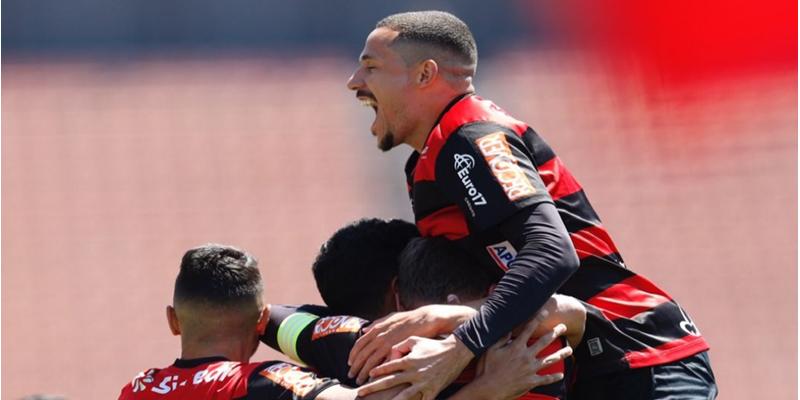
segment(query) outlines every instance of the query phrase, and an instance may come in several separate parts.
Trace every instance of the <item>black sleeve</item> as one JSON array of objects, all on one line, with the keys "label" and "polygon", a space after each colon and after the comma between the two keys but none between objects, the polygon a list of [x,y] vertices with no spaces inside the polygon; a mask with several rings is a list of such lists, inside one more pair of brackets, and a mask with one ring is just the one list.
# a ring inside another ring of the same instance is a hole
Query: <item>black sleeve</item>
[{"label": "black sleeve", "polygon": [[281,325],[286,319],[295,314],[300,313],[310,314],[312,319],[320,317],[329,316],[330,313],[326,306],[312,305],[287,305],[271,304],[269,318],[264,335],[260,337],[261,342],[278,351],[283,353],[278,342],[278,332]]},{"label": "black sleeve", "polygon": [[314,400],[321,392],[330,387],[339,384],[336,380],[318,377],[314,372],[289,363],[272,361],[263,363],[250,374],[247,381],[247,394],[243,399],[276,400]]},{"label": "black sleeve", "polygon": [[520,211],[498,226],[504,236],[517,239],[522,245],[516,257],[507,271],[475,317],[458,328],[454,333],[476,356],[480,355],[490,346],[518,325],[524,322],[537,312],[547,300],[571,275],[579,267],[579,261],[565,227],[553,203],[540,203]]},{"label": "black sleeve", "polygon": [[353,316],[330,316],[320,317],[309,312],[313,310],[325,312],[327,311],[304,306],[300,307],[273,305],[270,310],[270,317],[265,334],[261,339],[264,343],[297,361],[312,367],[322,375],[337,379],[346,384],[354,386],[356,381],[347,377],[349,367],[347,363],[350,351],[361,334],[363,327],[367,325],[367,321]]}]

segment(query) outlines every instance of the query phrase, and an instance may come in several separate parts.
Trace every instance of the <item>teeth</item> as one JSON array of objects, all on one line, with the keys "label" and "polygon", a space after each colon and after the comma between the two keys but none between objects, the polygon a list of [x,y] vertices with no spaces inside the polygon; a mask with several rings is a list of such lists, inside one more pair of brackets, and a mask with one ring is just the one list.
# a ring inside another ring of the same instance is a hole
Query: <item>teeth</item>
[{"label": "teeth", "polygon": [[366,107],[372,108],[376,108],[377,107],[377,103],[374,99],[365,97],[362,97],[358,99],[361,104]]}]

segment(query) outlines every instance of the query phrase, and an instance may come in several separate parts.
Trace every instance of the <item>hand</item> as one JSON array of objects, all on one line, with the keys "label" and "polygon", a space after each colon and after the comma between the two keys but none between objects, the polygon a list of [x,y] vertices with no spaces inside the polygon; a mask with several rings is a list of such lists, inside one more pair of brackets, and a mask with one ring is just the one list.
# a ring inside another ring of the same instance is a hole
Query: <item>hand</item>
[{"label": "hand", "polygon": [[478,374],[475,380],[450,399],[454,400],[463,396],[462,392],[469,393],[468,398],[473,399],[483,398],[496,399],[516,399],[535,387],[547,385],[563,379],[563,373],[545,375],[537,375],[538,371],[548,367],[569,356],[573,353],[571,347],[565,347],[556,352],[541,358],[536,357],[540,352],[566,331],[566,327],[561,323],[536,340],[530,347],[526,345],[533,336],[537,326],[536,321],[531,321],[525,327],[522,333],[512,341],[508,343],[508,338],[501,340],[489,349],[478,365]]},{"label": "hand", "polygon": [[477,311],[469,307],[448,305],[429,305],[411,311],[394,313],[376,321],[365,329],[365,333],[356,343],[350,353],[348,363],[351,367],[347,375],[351,378],[356,377],[356,382],[360,385],[366,382],[369,373],[373,368],[386,360],[390,353],[393,346],[412,336],[417,336],[431,338],[444,333],[450,334],[455,328],[475,315]]},{"label": "hand", "polygon": [[585,328],[586,313],[586,309],[580,301],[570,296],[554,294],[544,305],[533,318],[539,324],[534,333],[534,337],[539,337],[551,330],[560,323],[565,325],[567,330],[564,336],[572,347],[577,346],[582,339]]},{"label": "hand", "polygon": [[402,384],[411,384],[405,389],[393,400],[407,400],[418,394],[422,395],[421,400],[433,400],[438,393],[455,379],[474,356],[472,352],[460,341],[451,334],[448,338],[441,340],[435,340],[417,337],[412,337],[393,347],[390,356],[391,361],[377,367],[371,371],[370,376],[378,379],[359,388],[358,395],[362,396]]}]

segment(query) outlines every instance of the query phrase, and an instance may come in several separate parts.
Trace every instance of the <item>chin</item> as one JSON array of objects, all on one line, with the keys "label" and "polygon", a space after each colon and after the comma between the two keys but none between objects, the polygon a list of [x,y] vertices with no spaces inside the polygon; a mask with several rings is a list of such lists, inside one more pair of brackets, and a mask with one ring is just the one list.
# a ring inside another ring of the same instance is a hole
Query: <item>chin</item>
[{"label": "chin", "polygon": [[387,132],[384,136],[379,138],[377,147],[384,152],[386,152],[390,150],[396,146],[394,136],[391,132]]}]

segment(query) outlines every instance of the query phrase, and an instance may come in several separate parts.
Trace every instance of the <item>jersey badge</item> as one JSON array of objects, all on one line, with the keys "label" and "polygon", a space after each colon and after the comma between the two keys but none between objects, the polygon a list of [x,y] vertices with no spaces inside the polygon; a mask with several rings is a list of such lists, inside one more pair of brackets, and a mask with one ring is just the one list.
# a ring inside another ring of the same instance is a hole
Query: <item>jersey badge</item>
[{"label": "jersey badge", "polygon": [[362,327],[364,321],[357,317],[345,316],[333,316],[331,317],[320,318],[315,325],[312,335],[312,340],[316,340],[335,333],[347,333],[358,332]]},{"label": "jersey badge", "polygon": [[258,373],[294,393],[298,397],[306,396],[310,392],[319,384],[319,381],[313,373],[301,370],[299,367],[286,363],[276,363]]}]

